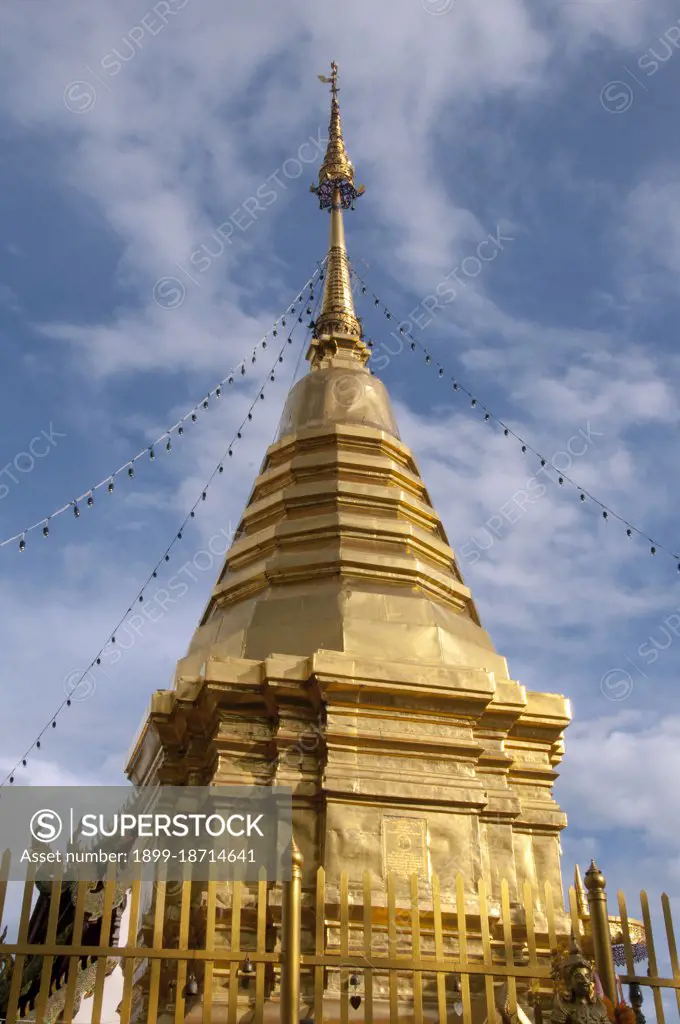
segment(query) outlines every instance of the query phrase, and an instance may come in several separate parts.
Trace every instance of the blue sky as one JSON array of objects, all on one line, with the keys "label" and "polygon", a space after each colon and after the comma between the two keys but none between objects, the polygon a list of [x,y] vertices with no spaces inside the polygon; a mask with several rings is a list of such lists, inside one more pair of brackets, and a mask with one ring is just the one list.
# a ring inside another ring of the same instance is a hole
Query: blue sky
[{"label": "blue sky", "polygon": [[[549,459],[585,433],[589,440],[567,470],[581,485],[671,549],[677,547],[679,368],[676,339],[680,258],[677,8],[660,0],[554,0],[549,6],[511,0],[346,1],[341,14],[301,0],[285,5],[184,0],[164,4],[13,0],[0,14],[0,223],[0,356],[4,380],[0,461],[17,480],[1,475],[0,526],[3,537],[15,534],[99,481],[160,434],[254,348],[325,256],[328,222],[309,193],[328,119],[328,95],[315,76],[338,60],[346,144],[367,192],[345,222],[351,259],[396,317],[405,319],[458,267],[457,295],[417,335],[436,359]],[[379,371],[391,391],[403,437],[413,449],[485,624],[514,677],[530,688],[566,693],[575,711],[556,795],[571,817],[563,842],[565,875],[595,854],[615,886],[650,883],[674,893],[680,881],[679,801],[680,721],[675,697],[680,645],[666,620],[680,608],[677,565],[578,500],[578,491],[552,484],[488,545],[485,524],[533,479],[539,464],[407,350]],[[95,656],[200,492],[273,362],[272,345],[248,375],[159,456],[75,518],[69,513],[54,522],[49,540],[33,532],[22,555],[15,544],[1,550],[2,774],[11,768],[63,698],[65,682]],[[220,569],[217,557],[108,670],[93,677],[92,694],[62,714],[16,782],[117,782],[153,689],[168,687]],[[296,370],[301,341],[289,349],[231,460],[172,557],[175,571],[237,522]],[[191,257],[233,215],[240,221],[223,253],[190,282]],[[377,351],[393,327],[368,298],[358,308]],[[181,277],[187,292],[178,308],[161,308],[153,285],[169,275]],[[54,441],[28,473],[12,466],[44,430]],[[275,199],[249,223],[242,204],[269,180]],[[478,245],[498,232],[509,241],[476,271]]]}]

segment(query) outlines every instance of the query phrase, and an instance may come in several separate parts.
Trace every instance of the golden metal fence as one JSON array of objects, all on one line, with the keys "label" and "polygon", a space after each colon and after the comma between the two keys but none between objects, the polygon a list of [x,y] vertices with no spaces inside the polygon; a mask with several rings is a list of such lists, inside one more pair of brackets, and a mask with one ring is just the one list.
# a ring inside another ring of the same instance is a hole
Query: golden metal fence
[{"label": "golden metal fence", "polygon": [[[0,1020],[71,1024],[81,998],[91,997],[91,1024],[109,1024],[102,1020],[105,986],[112,967],[118,963],[122,971],[121,1023],[210,1022],[265,1024],[271,1020],[299,1024],[300,1020],[351,1022],[458,1021],[462,1024],[511,1019],[519,1004],[526,1016],[541,1024],[553,998],[551,953],[569,941],[569,924],[587,952],[593,954],[606,995],[617,1002],[611,935],[614,919],[626,966],[618,981],[630,986],[639,1024],[642,1019],[638,986],[652,989],[656,1020],[665,1024],[664,992],[673,992],[680,1012],[680,968],[668,896],[661,899],[671,977],[663,977],[646,893],[640,894],[649,972],[636,974],[635,954],[642,927],[630,918],[623,893],[619,893],[619,918],[609,919],[603,876],[589,872],[587,912],[570,889],[568,916],[561,912],[562,895],[525,884],[520,899],[513,899],[506,881],[492,899],[482,878],[472,890],[458,874],[453,889],[444,889],[436,875],[427,883],[414,874],[408,881],[390,873],[381,889],[367,873],[358,886],[346,873],[330,886],[321,867],[314,887],[302,887],[302,857],[294,851],[292,881],[283,885],[184,881],[175,886],[157,880],[148,914],[142,906],[142,882],[134,882],[127,894],[129,921],[125,943],[117,946],[112,923],[121,892],[113,875],[98,886],[85,882],[64,884],[58,875],[41,892],[43,911],[36,917],[34,872],[29,868],[24,884],[16,943],[0,941]],[[4,909],[10,861],[6,852],[0,865],[0,920]]]},{"label": "golden metal fence", "polygon": [[672,974],[671,978],[661,976],[659,970],[659,960],[653,929],[648,896],[644,890],[639,893],[647,951],[648,973],[644,975],[636,974],[632,932],[625,895],[622,891],[617,892],[621,927],[621,941],[625,958],[626,972],[619,977],[622,984],[639,987],[648,987],[652,989],[655,1012],[658,1024],[665,1024],[665,1015],[662,997],[662,990],[674,990],[678,1013],[680,1016],[680,966],[669,898],[665,893],[661,895],[661,907],[668,953],[668,959]]},{"label": "golden metal fence", "polygon": [[[509,1012],[516,1010],[518,981],[548,986],[551,978],[550,945],[538,942],[532,919],[536,894],[528,883],[523,889],[524,924],[520,936],[513,937],[511,904],[507,882],[501,883],[501,933],[492,934],[485,881],[480,879],[477,886],[477,904],[472,914],[476,926],[470,935],[470,903],[461,874],[457,876],[455,908],[443,909],[438,878],[433,875],[427,908],[421,906],[421,882],[416,874],[409,879],[410,905],[400,907],[396,895],[397,877],[388,874],[385,905],[377,904],[369,875],[364,875],[362,899],[355,914],[350,904],[347,873],[341,875],[339,903],[328,912],[323,868],[318,870],[315,909],[315,954],[301,956],[301,970],[314,969],[313,1000],[314,1020],[326,1020],[325,1004],[329,997],[338,1001],[342,1024],[350,1020],[351,976],[360,972],[363,992],[363,1021],[374,1022],[376,980],[383,980],[390,1022],[405,1019],[400,987],[408,992],[409,1017],[417,1024],[423,1023],[427,1001],[441,1022],[451,1019],[451,1003],[459,998],[463,1024],[472,1021],[472,985],[482,981],[487,1015],[495,1019],[496,996],[493,979],[506,984]],[[552,895],[549,884],[544,893],[548,922],[548,938],[554,949],[558,944]],[[337,988],[327,984],[326,973],[331,968],[340,976]],[[356,934],[362,944],[357,948],[351,941]],[[337,932],[337,942],[329,945],[328,938]]]}]

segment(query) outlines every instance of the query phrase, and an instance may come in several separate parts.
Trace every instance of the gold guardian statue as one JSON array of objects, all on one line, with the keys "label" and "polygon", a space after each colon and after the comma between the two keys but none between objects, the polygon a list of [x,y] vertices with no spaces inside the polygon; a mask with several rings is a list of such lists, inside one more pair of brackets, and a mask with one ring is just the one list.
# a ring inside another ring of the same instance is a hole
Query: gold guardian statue
[{"label": "gold guardian statue", "polygon": [[597,996],[594,975],[594,965],[582,955],[572,932],[571,948],[568,956],[556,953],[553,958],[553,974],[556,984],[556,990],[550,1020],[552,1024],[611,1024],[605,1003]]}]

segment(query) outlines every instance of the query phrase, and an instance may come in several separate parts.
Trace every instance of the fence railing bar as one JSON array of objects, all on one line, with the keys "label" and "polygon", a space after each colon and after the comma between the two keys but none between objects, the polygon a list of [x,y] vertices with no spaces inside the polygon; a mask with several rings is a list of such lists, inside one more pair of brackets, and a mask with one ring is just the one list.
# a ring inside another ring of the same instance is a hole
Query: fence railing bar
[{"label": "fence railing bar", "polygon": [[489,969],[492,961],[486,885],[484,879],[480,877],[478,881],[478,892],[482,946],[484,960],[484,964],[487,969],[485,976],[485,993],[488,1021],[496,1021],[496,1015],[493,977]]},{"label": "fence railing bar", "polygon": [[578,902],[574,886],[573,885],[568,888],[568,898],[569,910],[571,921],[571,925],[573,932],[578,942],[583,928],[578,908]]},{"label": "fence railing bar", "polygon": [[[410,878],[410,911],[411,945],[412,959],[416,961],[420,959],[421,945],[420,920],[421,914],[419,902],[419,879],[417,874],[413,873]],[[423,1024],[423,994],[422,975],[415,971],[412,975],[413,991],[413,1012],[414,1024]]]},{"label": "fence railing bar", "polygon": [[[340,954],[345,959],[349,954],[349,884],[347,871],[342,871],[340,875]],[[340,1024],[349,1024],[349,1002],[348,981],[349,971],[344,967],[340,972],[339,980],[340,990]]]},{"label": "fence railing bar", "polygon": [[[387,877],[388,942],[388,951],[391,958],[396,959],[398,951],[396,921],[396,904],[395,877],[394,872],[390,871]],[[396,971],[390,971],[389,978],[389,1014],[390,1024],[398,1024],[399,1020],[398,993],[398,977]]]},{"label": "fence railing bar", "polygon": [[[24,886],[18,936],[19,944],[26,942],[30,922],[35,872],[35,865],[29,863]],[[22,985],[25,956],[19,953],[15,959],[8,1001],[7,1018],[7,1024],[15,1024],[18,1011],[18,1006]],[[45,953],[44,946],[40,952]]]},{"label": "fence railing bar", "polygon": [[[163,874],[159,874],[159,878],[155,883],[155,897],[156,901],[154,917],[153,934],[153,947],[162,951],[165,908],[167,883]],[[147,1019],[147,1024],[156,1024],[157,1020],[159,998],[160,994],[160,978],[162,959],[154,958],[151,962],[150,980],[148,996]],[[181,951],[176,951],[179,957],[186,955]]]},{"label": "fence railing bar", "polygon": [[[440,884],[438,875],[434,874],[432,878],[432,894],[436,961],[440,963],[444,960],[443,928],[441,902]],[[439,1024],[447,1024],[446,985],[445,974],[439,969],[436,974],[437,998]]]},{"label": "fence railing bar", "polygon": [[[650,979],[654,984],[658,978],[658,972],[654,940],[647,892],[643,890],[640,893],[640,899],[646,938],[648,966]],[[657,1024],[665,1024],[665,1018],[662,998],[659,990],[653,983],[653,995],[657,1020]]]},{"label": "fence railing bar", "polygon": [[501,896],[502,920],[506,965],[513,968],[513,973],[507,975],[508,979],[507,985],[508,993],[508,1006],[511,1016],[517,1012],[517,1001],[516,978],[513,951],[509,889],[507,879],[504,878],[501,883]]},{"label": "fence railing bar", "polygon": [[9,848],[4,850],[0,864],[0,929],[2,928],[2,924],[4,913],[4,908],[8,881],[10,872],[11,860],[11,852]]},{"label": "fence railing bar", "polygon": [[364,997],[365,1001],[364,1018],[365,1024],[373,1024],[373,972],[371,967],[372,959],[372,902],[371,875],[369,871],[365,871],[363,878],[363,901],[364,905],[363,920],[363,936],[364,954],[369,965],[364,971]]},{"label": "fence railing bar", "polygon": [[[115,873],[116,869],[115,864],[109,864],[107,875],[104,885],[104,897],[101,920],[99,941],[102,946],[111,942],[112,915],[114,898],[116,886]],[[98,957],[97,962],[91,1020],[91,1024],[100,1024],[103,1005],[104,985],[107,969],[107,957]]]},{"label": "fence railing bar", "polygon": [[253,1024],[262,1024],[263,1020],[265,985],[265,963],[258,957],[266,951],[266,934],[268,903],[268,885],[263,868],[258,883],[257,894],[257,916],[256,949],[258,959],[255,965],[256,974],[255,979],[255,1012],[253,1018]]},{"label": "fence railing bar", "polygon": [[[202,1014],[203,1024],[211,1024],[212,1016],[214,960],[207,960],[204,967],[203,990],[203,1010]],[[216,890],[217,884],[215,879],[211,878],[208,883],[206,909],[206,948],[210,943],[215,931],[216,913]]]},{"label": "fence railing bar", "polygon": [[[680,965],[678,961],[677,943],[675,938],[674,927],[672,919],[669,899],[666,893],[662,893],[661,900],[668,948],[672,971],[675,979],[680,979]],[[676,989],[676,999],[679,1013],[680,1015],[680,989]]]},{"label": "fence railing bar", "polygon": [[[190,878],[185,878],[182,883],[180,911],[180,923],[178,939],[178,947],[180,951],[187,951],[189,947],[189,931],[191,904],[191,894],[192,884]],[[185,957],[177,962],[176,1000],[175,1009],[175,1024],[183,1024],[185,1017],[185,999],[184,990],[187,983],[187,971],[188,963]],[[188,865],[189,871],[192,866]]]},{"label": "fence railing bar", "polygon": [[[48,945],[55,942],[62,891],[61,878],[61,872],[57,870],[51,886],[46,941]],[[46,954],[42,961],[40,988],[35,1005],[35,1015],[38,1020],[44,1019],[47,1002],[51,991],[52,973],[54,957]]]},{"label": "fence railing bar", "polygon": [[[465,889],[463,875],[459,871],[456,876],[456,898],[459,958],[462,966],[466,965],[468,961],[467,928],[465,905]],[[463,972],[460,983],[462,992],[463,1012],[463,1024],[472,1024],[472,1012],[470,990],[470,976]]]},{"label": "fence railing bar", "polygon": [[[84,921],[86,898],[89,888],[89,882],[82,880],[76,884],[76,895],[73,930],[72,935],[72,944],[66,948],[68,952],[76,952],[82,940]],[[68,975],[64,1007],[62,1016],[65,1021],[72,1019],[75,1002],[77,981],[80,964],[80,956],[72,956],[69,960]],[[91,949],[85,956],[93,956]]]},{"label": "fence railing bar", "polygon": [[230,951],[233,957],[230,961],[228,999],[228,1018],[229,1024],[235,1024],[237,1017],[238,980],[238,969],[243,955],[241,951],[241,924],[243,893],[243,883],[240,879],[233,882]]},{"label": "fence railing bar", "polygon": [[[316,882],[315,927],[315,953],[322,958],[325,952],[325,869],[321,866],[317,869]],[[321,1024],[323,1017],[324,970],[320,964],[314,968],[314,1020]]]},{"label": "fence railing bar", "polygon": [[680,991],[680,979],[671,979],[659,977],[647,977],[643,975],[630,975],[626,974],[618,976],[621,983],[627,985],[632,983],[637,984],[642,987],[647,987],[654,990],[659,989],[667,989]]},{"label": "fence railing bar", "polygon": [[[26,943],[0,945],[0,954],[31,956],[41,956],[47,953],[56,956],[67,956],[92,958],[102,956],[114,957],[129,956],[152,960],[175,960],[202,961],[213,960],[219,964],[237,963],[243,959],[244,953],[220,947],[182,951],[160,945],[130,947],[85,945],[81,942],[70,944],[56,944],[49,948],[43,944]],[[280,960],[279,952],[269,952],[258,954],[253,951],[247,954],[255,966],[258,962],[278,964]],[[337,957],[332,961],[337,964]]]},{"label": "fence railing bar", "polygon": [[131,1015],[133,980],[135,961],[129,954],[129,948],[136,946],[139,924],[139,912],[141,897],[141,880],[134,880],[132,884],[130,896],[130,906],[126,947],[121,951],[124,958],[123,971],[123,993],[120,1006],[120,1024],[129,1024]]},{"label": "fence railing bar", "polygon": [[629,975],[633,975],[636,973],[631,941],[628,914],[625,894],[619,890],[617,896],[619,911],[626,964],[626,968]]}]

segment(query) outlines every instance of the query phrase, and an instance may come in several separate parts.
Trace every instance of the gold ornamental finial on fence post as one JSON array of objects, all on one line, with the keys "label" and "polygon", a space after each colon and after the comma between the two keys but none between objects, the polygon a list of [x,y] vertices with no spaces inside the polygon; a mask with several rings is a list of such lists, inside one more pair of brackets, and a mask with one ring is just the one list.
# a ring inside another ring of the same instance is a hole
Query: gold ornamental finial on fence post
[{"label": "gold ornamental finial on fence post", "polygon": [[588,901],[592,931],[592,938],[597,971],[605,994],[614,1006],[618,1000],[609,926],[606,891],[606,880],[593,859],[585,876],[585,885],[588,892]]},{"label": "gold ornamental finial on fence post", "polygon": [[299,1024],[300,1016],[300,967],[301,945],[301,890],[303,857],[293,837],[292,842],[292,864],[291,881],[283,884],[283,919],[281,965],[281,1024]]}]

